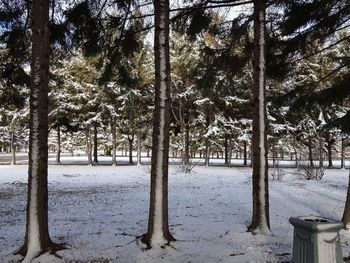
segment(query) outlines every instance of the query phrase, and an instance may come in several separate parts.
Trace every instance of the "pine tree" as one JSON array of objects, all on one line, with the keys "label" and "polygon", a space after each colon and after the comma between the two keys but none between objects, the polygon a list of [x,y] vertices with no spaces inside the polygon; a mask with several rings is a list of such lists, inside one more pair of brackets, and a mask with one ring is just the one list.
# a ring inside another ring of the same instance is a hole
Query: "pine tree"
[{"label": "pine tree", "polygon": [[265,69],[265,27],[266,5],[265,0],[254,0],[254,44],[253,67],[253,76],[254,80],[253,89],[253,136],[252,140],[253,156],[253,212],[251,225],[249,226],[249,230],[253,232],[269,232],[270,225],[269,218],[269,200],[268,177],[267,146],[266,121],[266,113],[265,94],[266,90]]},{"label": "pine tree", "polygon": [[147,233],[143,235],[142,240],[149,247],[158,245],[162,246],[176,240],[170,232],[168,221],[168,166],[169,144],[170,114],[170,73],[169,50],[169,0],[154,1],[155,19],[155,33],[154,44],[155,66],[155,105],[153,129],[152,163],[151,166],[151,181],[150,204],[149,212],[148,229]]},{"label": "pine tree", "polygon": [[49,235],[48,222],[48,185],[47,178],[48,174],[47,170],[48,148],[47,144],[48,132],[48,80],[50,51],[49,46],[49,2],[44,0],[34,0],[32,4],[32,54],[31,77],[30,102],[30,126],[29,149],[28,201],[27,204],[27,219],[25,241],[23,246],[18,252],[25,257],[23,262],[30,262],[41,254],[50,251],[55,251],[61,247],[52,242]]}]

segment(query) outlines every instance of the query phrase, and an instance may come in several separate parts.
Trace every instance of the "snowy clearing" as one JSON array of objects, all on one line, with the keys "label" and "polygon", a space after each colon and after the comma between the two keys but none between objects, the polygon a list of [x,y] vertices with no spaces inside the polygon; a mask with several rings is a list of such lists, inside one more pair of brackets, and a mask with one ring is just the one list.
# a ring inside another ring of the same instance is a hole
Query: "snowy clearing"
[{"label": "snowy clearing", "polygon": [[[342,215],[347,190],[348,170],[336,169],[326,170],[322,181],[307,181],[300,178],[293,169],[284,169],[283,181],[270,181],[270,203],[272,235],[266,236],[260,235],[254,236],[246,231],[251,218],[251,168],[196,167],[194,173],[184,174],[177,171],[177,166],[170,166],[169,185],[169,220],[171,231],[178,241],[165,248],[146,250],[144,245],[135,238],[146,232],[147,226],[149,199],[149,182],[150,166],[124,166],[120,167],[100,166],[66,166],[50,165],[49,170],[49,222],[52,239],[56,242],[63,242],[69,244],[69,249],[58,252],[62,259],[58,259],[48,255],[41,256],[37,262],[182,262],[251,262],[289,262],[291,258],[293,227],[287,220],[292,216],[313,214],[339,220]],[[16,262],[11,253],[21,246],[24,238],[27,189],[27,165],[13,166],[1,165],[0,170],[0,262]],[[344,258],[350,254],[350,234],[345,230],[341,230],[341,240]]]}]

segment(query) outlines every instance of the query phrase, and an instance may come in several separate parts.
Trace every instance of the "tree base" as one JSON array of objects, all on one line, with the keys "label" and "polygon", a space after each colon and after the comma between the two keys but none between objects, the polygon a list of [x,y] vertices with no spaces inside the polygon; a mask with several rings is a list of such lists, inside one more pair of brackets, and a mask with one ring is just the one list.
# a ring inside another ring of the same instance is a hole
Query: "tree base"
[{"label": "tree base", "polygon": [[[139,237],[140,241],[146,245],[146,249],[148,250],[152,248],[151,241],[151,235],[150,235],[147,233],[144,234]],[[177,240],[169,233],[168,233],[167,237],[164,239],[168,241],[164,245],[160,247],[163,248],[165,248],[165,246],[170,246],[170,242],[173,242]]]},{"label": "tree base", "polygon": [[253,235],[256,235],[260,233],[263,234],[270,234],[271,232],[270,227],[268,226],[262,226],[259,224],[251,224],[249,227],[248,225],[247,232],[249,232]]},{"label": "tree base", "polygon": [[[49,253],[58,257],[61,257],[56,254],[57,251],[63,250],[67,248],[67,244],[63,243],[59,244],[54,243],[51,241],[50,240],[50,244],[42,249],[38,254],[36,257],[38,257],[46,253]],[[14,252],[13,251],[13,255],[19,255],[25,257],[27,253],[27,244],[25,243],[22,247]]]}]

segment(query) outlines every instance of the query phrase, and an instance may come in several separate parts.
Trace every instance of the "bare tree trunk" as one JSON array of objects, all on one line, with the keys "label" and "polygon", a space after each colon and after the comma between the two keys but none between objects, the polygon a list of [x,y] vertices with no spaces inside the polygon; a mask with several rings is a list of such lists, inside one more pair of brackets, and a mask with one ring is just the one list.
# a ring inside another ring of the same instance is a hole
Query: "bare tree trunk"
[{"label": "bare tree trunk", "polygon": [[12,156],[11,165],[16,165],[16,153],[15,138],[15,133],[13,130],[11,133],[11,150]]},{"label": "bare tree trunk", "polygon": [[348,226],[350,223],[350,169],[349,172],[349,177],[347,193],[346,201],[344,210],[342,220],[343,224],[348,228]]},{"label": "bare tree trunk", "polygon": [[268,169],[267,155],[268,153],[267,143],[266,124],[267,117],[265,99],[266,86],[265,79],[265,27],[266,5],[265,0],[254,0],[254,43],[253,66],[253,76],[254,80],[253,91],[253,105],[254,109],[253,122],[253,140],[252,138],[253,149],[253,212],[251,225],[247,228],[254,233],[257,232],[268,233],[270,228],[269,209]]},{"label": "bare tree trunk", "polygon": [[143,235],[142,239],[149,247],[154,246],[162,246],[176,240],[170,233],[168,219],[168,168],[169,146],[170,114],[170,85],[171,81],[170,76],[169,39],[169,0],[154,1],[155,15],[155,33],[154,44],[155,66],[155,104],[153,128],[153,142],[152,153],[151,176],[151,182],[150,205],[149,212],[148,229],[147,233]]},{"label": "bare tree trunk", "polygon": [[185,127],[184,133],[185,131],[184,138],[184,158],[183,163],[186,165],[190,164],[189,163],[189,125],[185,125],[184,129]]},{"label": "bare tree trunk", "polygon": [[251,138],[250,156],[250,161],[251,159],[250,167],[253,167],[253,161],[254,163],[253,158],[254,160],[253,151],[253,143]]},{"label": "bare tree trunk", "polygon": [[98,163],[98,137],[97,124],[94,124],[93,128],[94,132],[94,139],[93,148],[94,146],[93,151],[94,163]]},{"label": "bare tree trunk", "polygon": [[332,141],[330,137],[330,133],[328,132],[326,132],[327,147],[328,155],[328,167],[333,167],[332,156]]},{"label": "bare tree trunk", "polygon": [[345,169],[345,140],[343,137],[341,140],[341,167],[339,168]]},{"label": "bare tree trunk", "polygon": [[299,170],[299,168],[298,155],[295,143],[295,138],[293,135],[293,146],[295,157],[295,161],[296,169]]},{"label": "bare tree trunk", "polygon": [[322,166],[322,169],[324,165],[323,164],[323,147],[322,136],[320,136],[319,141],[319,165],[320,169]]},{"label": "bare tree trunk", "polygon": [[224,143],[224,149],[225,161],[225,165],[228,165],[229,164],[228,157],[228,138],[227,134],[225,134]]},{"label": "bare tree trunk", "polygon": [[244,161],[243,165],[247,165],[247,141],[243,141],[244,152],[243,155]]},{"label": "bare tree trunk", "polygon": [[228,153],[228,166],[231,167],[232,167],[232,146],[231,139],[229,140]]},{"label": "bare tree trunk", "polygon": [[112,141],[112,166],[117,166],[116,155],[117,145],[116,128],[115,121],[113,117],[111,119],[110,126],[111,124]]},{"label": "bare tree trunk", "polygon": [[137,135],[137,165],[140,166],[141,166],[141,136],[139,132]]},{"label": "bare tree trunk", "polygon": [[22,262],[30,262],[35,258],[48,251],[55,251],[61,247],[54,244],[49,236],[48,221],[48,173],[47,169],[48,165],[48,86],[49,64],[49,1],[43,0],[34,0],[32,3],[32,55],[30,93],[30,117],[29,124],[30,128],[29,145],[28,193],[27,212],[26,231],[24,244],[21,249],[16,252],[26,257]]},{"label": "bare tree trunk", "polygon": [[209,140],[207,137],[205,140],[205,166],[209,166],[210,152]]},{"label": "bare tree trunk", "polygon": [[281,160],[284,160],[284,151],[282,146],[281,149]]},{"label": "bare tree trunk", "polygon": [[308,139],[309,137],[308,147],[309,153],[309,157],[310,165],[312,167],[314,167],[313,157],[312,146],[312,141],[310,133]]},{"label": "bare tree trunk", "polygon": [[128,134],[129,150],[129,164],[133,164],[133,147],[134,135],[130,136]]},{"label": "bare tree trunk", "polygon": [[56,161],[59,165],[60,162],[61,150],[61,130],[60,125],[57,125],[57,146]]},{"label": "bare tree trunk", "polygon": [[273,166],[275,169],[276,155],[275,142],[273,139],[272,146],[272,154],[273,162]]},{"label": "bare tree trunk", "polygon": [[92,150],[91,133],[91,128],[89,124],[86,131],[86,147],[87,151],[88,165],[92,166],[93,165],[92,156]]}]

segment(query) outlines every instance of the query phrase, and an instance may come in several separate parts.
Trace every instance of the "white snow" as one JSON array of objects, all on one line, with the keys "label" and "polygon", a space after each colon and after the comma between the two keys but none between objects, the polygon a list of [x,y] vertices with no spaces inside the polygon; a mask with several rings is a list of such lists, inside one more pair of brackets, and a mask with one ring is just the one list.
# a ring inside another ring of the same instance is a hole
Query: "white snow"
[{"label": "white snow", "polygon": [[[78,261],[117,262],[129,263],[134,262],[149,263],[172,262],[179,263],[191,261],[195,263],[228,262],[242,263],[251,262],[287,262],[291,260],[293,228],[288,219],[292,216],[317,215],[337,220],[341,218],[345,202],[349,170],[327,169],[321,182],[301,180],[294,169],[283,169],[285,175],[281,181],[271,181],[270,186],[271,227],[273,235],[253,235],[247,231],[251,216],[251,168],[195,167],[195,173],[188,174],[178,173],[178,166],[170,166],[169,183],[169,218],[170,228],[178,240],[164,249],[155,247],[145,251],[142,242],[136,242],[135,237],[146,232],[147,226],[149,198],[149,167],[145,165],[141,167],[133,166],[113,166],[51,165],[49,169],[49,225],[52,238],[55,242],[67,242],[71,247],[57,253],[64,258],[60,261],[47,254],[40,256],[38,263]],[[10,254],[22,245],[25,231],[25,218],[27,166],[0,165],[0,262],[8,263],[14,258]],[[344,258],[350,254],[350,230],[341,230],[341,241]]]}]

